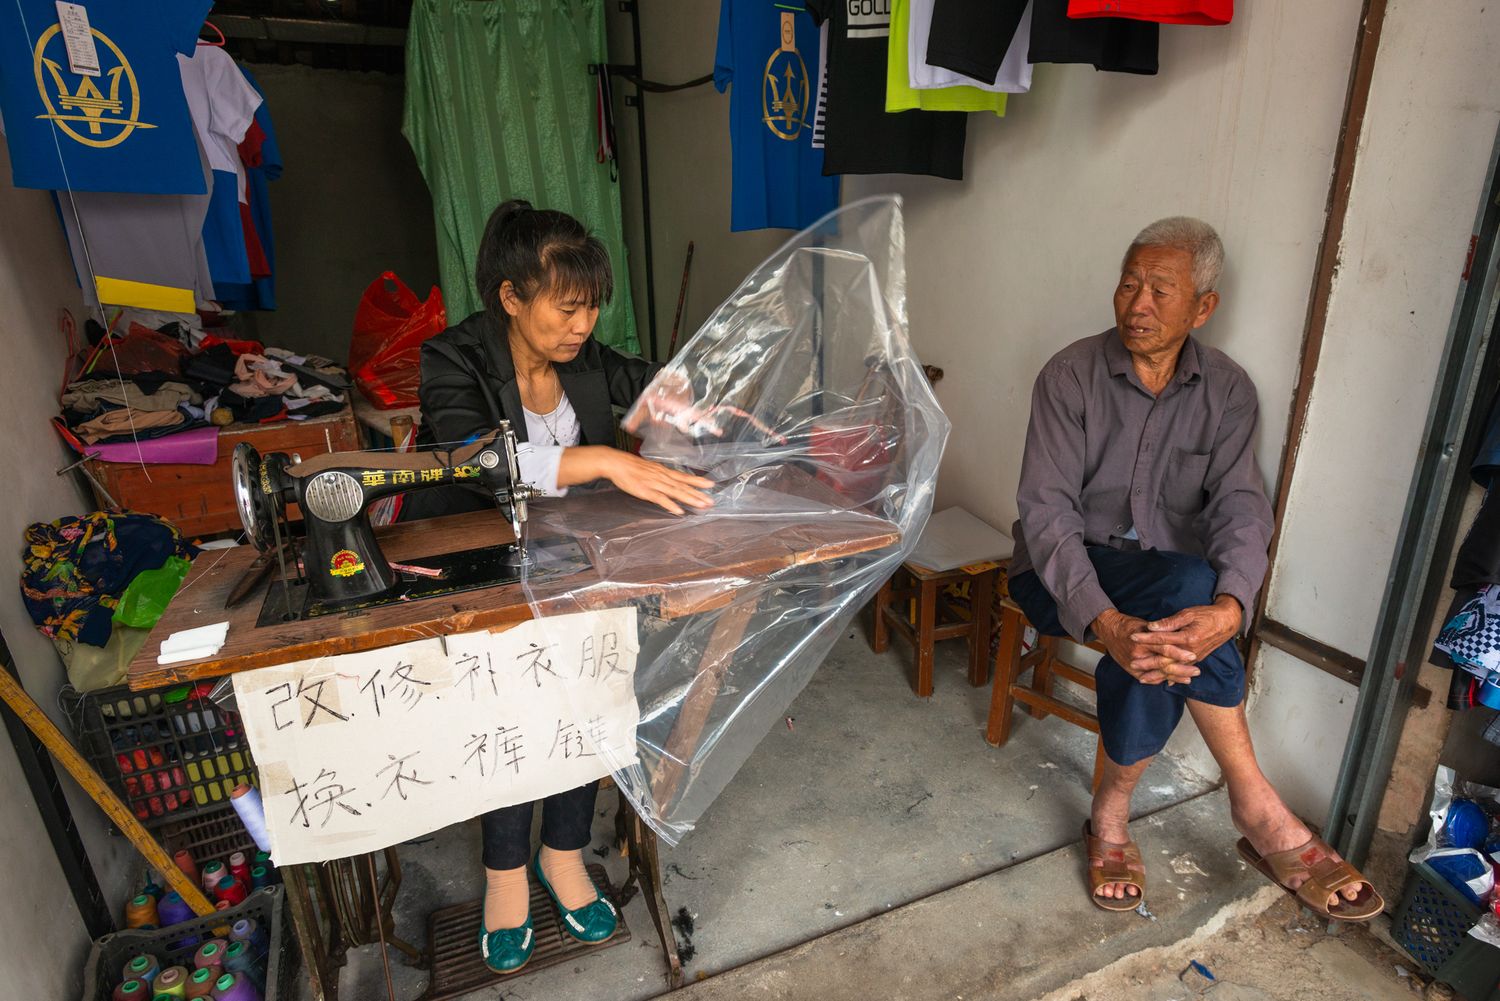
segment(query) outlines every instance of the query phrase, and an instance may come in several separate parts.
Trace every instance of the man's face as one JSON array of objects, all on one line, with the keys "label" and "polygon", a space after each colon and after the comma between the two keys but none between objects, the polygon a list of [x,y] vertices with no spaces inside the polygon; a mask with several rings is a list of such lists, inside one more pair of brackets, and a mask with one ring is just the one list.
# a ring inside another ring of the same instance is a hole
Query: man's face
[{"label": "man's face", "polygon": [[1148,246],[1135,249],[1127,259],[1114,296],[1115,315],[1118,331],[1126,348],[1133,354],[1151,355],[1177,352],[1192,331],[1207,322],[1219,302],[1216,291],[1197,296],[1192,274],[1192,254],[1180,249]]}]

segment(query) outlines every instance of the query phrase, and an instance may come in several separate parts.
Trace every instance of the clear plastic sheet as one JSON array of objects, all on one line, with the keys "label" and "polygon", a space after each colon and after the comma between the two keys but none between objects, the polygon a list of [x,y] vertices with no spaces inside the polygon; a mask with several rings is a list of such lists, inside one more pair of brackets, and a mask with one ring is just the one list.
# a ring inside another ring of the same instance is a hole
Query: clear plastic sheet
[{"label": "clear plastic sheet", "polygon": [[[713,509],[676,517],[611,489],[581,491],[532,505],[527,533],[537,569],[546,569],[576,541],[592,563],[592,570],[569,576],[529,575],[523,585],[538,619],[636,602],[642,629],[635,683],[641,714],[635,761],[609,760],[617,781],[645,820],[671,844],[693,827],[768,731],[778,723],[853,616],[914,547],[930,514],[937,472],[949,427],[907,339],[902,202],[892,196],[866,199],[836,211],[788,242],[745,280],[643,394],[625,420],[643,436],[642,455],[699,473],[715,481]],[[554,643],[569,644],[560,625]]]}]

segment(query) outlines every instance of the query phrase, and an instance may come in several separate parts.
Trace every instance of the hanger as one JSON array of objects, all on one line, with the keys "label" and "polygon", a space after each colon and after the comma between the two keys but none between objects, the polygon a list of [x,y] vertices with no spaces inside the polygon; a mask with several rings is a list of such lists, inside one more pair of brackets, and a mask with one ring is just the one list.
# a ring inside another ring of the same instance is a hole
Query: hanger
[{"label": "hanger", "polygon": [[201,46],[225,47],[227,41],[222,31],[210,21],[204,21],[204,28],[212,30],[218,37],[218,41],[200,39],[197,44]]}]

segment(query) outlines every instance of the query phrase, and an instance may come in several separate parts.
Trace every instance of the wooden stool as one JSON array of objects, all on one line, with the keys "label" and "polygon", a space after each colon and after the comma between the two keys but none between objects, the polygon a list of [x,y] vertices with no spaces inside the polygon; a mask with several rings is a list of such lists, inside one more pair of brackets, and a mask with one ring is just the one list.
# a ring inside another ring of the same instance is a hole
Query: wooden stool
[{"label": "wooden stool", "polygon": [[[882,653],[888,649],[891,629],[909,640],[916,654],[916,669],[913,687],[917,697],[932,696],[934,647],[936,641],[967,636],[969,643],[969,681],[975,688],[987,683],[989,672],[988,652],[992,603],[1000,565],[992,562],[946,571],[933,571],[907,562],[879,589],[873,603],[872,651]],[[965,581],[970,583],[969,610],[959,609],[942,592],[947,585]],[[914,618],[908,609],[914,600],[916,606]]]},{"label": "wooden stool", "polygon": [[[986,731],[986,741],[995,746],[1004,746],[1010,735],[1012,710],[1017,702],[1025,706],[1030,715],[1038,719],[1055,716],[1097,735],[1100,731],[1097,714],[1058,699],[1053,694],[1054,678],[1060,677],[1092,692],[1096,690],[1095,675],[1061,659],[1058,650],[1060,638],[1038,634],[1037,642],[1029,652],[1022,653],[1023,636],[1028,623],[1022,609],[1008,598],[1001,601],[1001,624],[999,646],[995,659],[994,683]],[[1091,789],[1097,791],[1102,775],[1104,752],[1101,738],[1096,745],[1096,757]],[[1106,650],[1101,643],[1094,641],[1082,645],[1102,653]],[[1032,672],[1031,685],[1023,684],[1020,679],[1028,670]]]}]

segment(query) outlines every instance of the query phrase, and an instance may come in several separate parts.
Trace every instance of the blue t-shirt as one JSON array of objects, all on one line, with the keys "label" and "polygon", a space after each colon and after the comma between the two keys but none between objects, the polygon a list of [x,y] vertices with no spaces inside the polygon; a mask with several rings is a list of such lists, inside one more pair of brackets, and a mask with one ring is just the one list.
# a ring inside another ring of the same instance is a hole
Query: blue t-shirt
[{"label": "blue t-shirt", "polygon": [[765,228],[804,229],[838,206],[839,178],[823,176],[823,150],[811,147],[818,69],[819,33],[810,16],[796,0],[722,0],[713,80],[721,93],[733,82],[730,109],[732,160],[732,232]]},{"label": "blue t-shirt", "polygon": [[175,54],[192,54],[212,0],[84,0],[101,72],[98,77],[72,74],[54,0],[12,0],[0,4],[0,98],[16,187],[166,194],[205,194],[205,181]]}]

